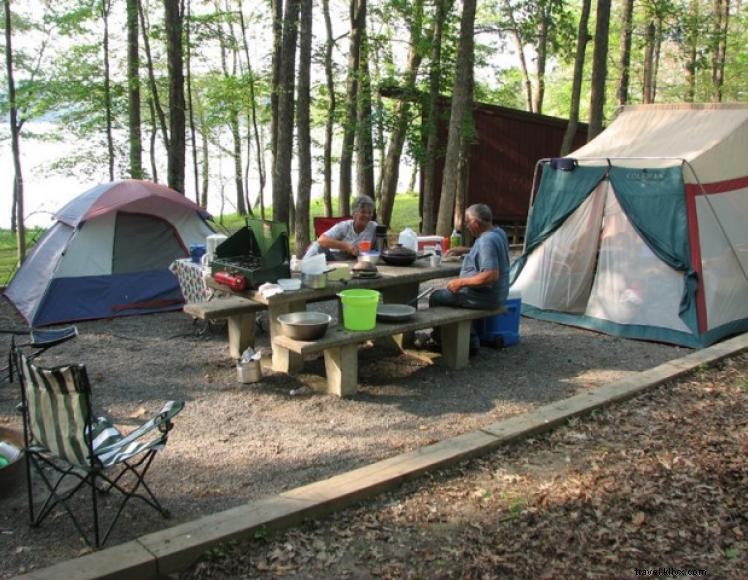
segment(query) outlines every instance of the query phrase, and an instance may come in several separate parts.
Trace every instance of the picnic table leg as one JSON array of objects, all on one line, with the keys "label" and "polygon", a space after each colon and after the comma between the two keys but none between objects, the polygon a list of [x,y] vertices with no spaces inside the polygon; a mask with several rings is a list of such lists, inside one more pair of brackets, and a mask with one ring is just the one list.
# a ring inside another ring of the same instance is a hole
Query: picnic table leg
[{"label": "picnic table leg", "polygon": [[239,359],[244,350],[250,346],[254,346],[255,340],[255,313],[250,314],[232,315],[227,318],[228,335],[230,354],[232,358]]},{"label": "picnic table leg", "polygon": [[325,365],[327,381],[327,393],[341,397],[350,396],[355,394],[357,390],[358,376],[358,344],[353,344],[326,349],[324,353]]},{"label": "picnic table leg", "polygon": [[442,353],[445,364],[451,368],[458,369],[467,366],[469,359],[470,330],[472,321],[468,320],[458,321],[459,322],[443,325],[441,329]]},{"label": "picnic table leg", "polygon": [[[273,371],[291,374],[298,373],[303,367],[303,357],[296,353],[289,351],[282,352],[273,345],[272,364]],[[286,313],[305,310],[305,302],[301,301],[269,306],[270,333],[271,345],[273,337],[282,335],[281,326],[277,319],[278,316]]]},{"label": "picnic table leg", "polygon": [[[407,304],[418,296],[419,285],[418,281],[400,286],[385,288],[381,289],[383,302],[387,304]],[[376,343],[386,347],[394,344],[399,350],[412,347],[414,343],[415,333],[411,331],[394,337],[387,337],[383,339],[376,339]]]}]

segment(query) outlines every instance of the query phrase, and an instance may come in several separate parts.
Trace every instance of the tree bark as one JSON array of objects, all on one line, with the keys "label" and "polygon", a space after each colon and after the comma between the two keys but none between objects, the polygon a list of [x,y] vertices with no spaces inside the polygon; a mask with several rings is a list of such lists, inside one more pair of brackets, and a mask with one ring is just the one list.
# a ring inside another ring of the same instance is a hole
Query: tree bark
[{"label": "tree bark", "polygon": [[514,17],[514,12],[509,0],[503,0],[505,10],[510,23],[510,28],[509,32],[515,42],[518,57],[525,90],[525,99],[526,107],[529,112],[533,112],[533,105],[532,84],[529,75],[524,53],[524,43],[518,26]]},{"label": "tree bark", "polygon": [[550,22],[550,7],[548,3],[544,2],[538,2],[538,8],[540,24],[537,46],[537,81],[536,90],[533,99],[533,111],[538,114],[542,114],[545,86],[545,78],[548,44],[548,38]]},{"label": "tree bark", "polygon": [[422,54],[419,48],[423,35],[422,31],[423,23],[423,0],[416,0],[412,8],[414,17],[411,27],[408,62],[404,77],[403,96],[395,103],[394,123],[385,160],[382,169],[381,205],[378,220],[385,224],[390,224],[399,175],[400,161],[410,119],[410,106],[415,94],[417,74],[422,60]]},{"label": "tree bark", "polygon": [[138,0],[127,0],[127,72],[128,94],[128,119],[129,141],[129,176],[134,179],[143,179],[142,148],[140,88],[139,65],[140,67],[139,46]]},{"label": "tree bark", "polygon": [[690,0],[688,16],[686,20],[686,48],[685,46],[686,58],[685,68],[686,74],[686,88],[684,100],[687,102],[693,103],[695,99],[696,89],[696,75],[699,33],[699,26],[700,12],[699,0]]},{"label": "tree bark", "polygon": [[114,181],[114,147],[112,129],[112,105],[109,52],[109,18],[111,6],[111,0],[102,0],[101,9],[101,14],[104,26],[103,51],[104,77],[104,82],[105,128],[107,143],[108,167],[110,181]]},{"label": "tree bark", "polygon": [[634,0],[624,0],[622,10],[622,18],[623,24],[621,33],[620,48],[620,64],[621,74],[617,91],[617,102],[619,106],[627,105],[628,101],[630,78],[631,50],[632,40],[632,27]]},{"label": "tree bark", "polygon": [[14,168],[13,195],[15,210],[14,219],[16,226],[16,237],[17,255],[16,268],[20,267],[25,258],[26,250],[24,212],[24,188],[20,149],[20,134],[23,122],[19,122],[14,70],[12,40],[12,25],[10,0],[3,0],[5,23],[5,47],[7,83],[12,152]]},{"label": "tree bark", "polygon": [[[149,33],[149,28],[145,17],[145,13],[142,6],[141,0],[137,0],[144,49],[146,60],[151,98],[148,105],[152,107],[151,114],[158,117],[158,126],[161,132],[164,147],[169,150],[169,136],[167,128],[166,117],[162,108],[155,76],[150,46]],[[153,147],[156,143],[151,138],[151,160],[153,179],[157,182],[157,172],[153,160],[154,152]],[[152,127],[156,128],[155,121]]]},{"label": "tree bark", "polygon": [[655,40],[655,24],[651,20],[646,27],[645,38],[645,49],[643,69],[643,81],[642,102],[646,104],[653,103],[654,99],[653,91]]},{"label": "tree bark", "polygon": [[584,66],[586,55],[586,47],[589,40],[588,26],[591,4],[591,0],[583,0],[582,4],[578,29],[576,52],[572,85],[571,104],[569,116],[569,121],[564,136],[560,153],[561,156],[565,156],[571,151],[577,131],[578,124]]},{"label": "tree bark", "polygon": [[[186,0],[187,13],[186,15],[185,36],[186,48],[185,52],[186,58],[186,74],[187,102],[189,113],[190,146],[192,158],[194,187],[195,189],[195,203],[199,205],[201,201],[200,194],[197,146],[196,131],[193,102],[191,54],[191,31],[192,27],[191,8],[191,0]],[[207,207],[207,202],[206,205],[201,207]]]},{"label": "tree bark", "polygon": [[374,164],[372,134],[372,121],[371,80],[369,66],[369,43],[366,28],[366,0],[360,0],[361,8],[360,20],[362,24],[358,75],[358,80],[356,134],[356,167],[357,195],[366,195],[373,199],[375,195],[374,180]]},{"label": "tree bark", "polygon": [[166,39],[169,80],[169,126],[170,140],[167,152],[167,180],[169,187],[184,194],[185,160],[185,108],[182,39],[183,16],[179,0],[164,0],[165,12]]},{"label": "tree bark", "polygon": [[153,96],[151,96],[148,100],[149,113],[151,128],[149,144],[149,157],[151,168],[152,180],[157,183],[158,181],[158,172],[156,160],[156,141],[158,130],[156,120],[156,109]]},{"label": "tree bark", "polygon": [[476,6],[476,0],[464,0],[454,85],[446,155],[436,230],[437,235],[446,236],[451,233],[455,203],[460,177],[459,161],[466,130],[472,117],[472,70],[474,54],[474,41],[473,37]]},{"label": "tree bark", "polygon": [[325,123],[325,137],[323,157],[323,198],[326,217],[333,216],[332,199],[332,153],[333,131],[336,108],[336,100],[332,56],[334,44],[329,5],[329,0],[322,0],[326,34],[325,52],[324,56],[325,76],[328,96],[327,117]]},{"label": "tree bark", "polygon": [[282,58],[283,24],[283,0],[271,0],[271,5],[273,21],[272,27],[273,33],[273,48],[271,64],[271,93],[270,97],[271,109],[271,151],[272,155],[271,168],[271,174],[275,180],[278,145],[278,115],[280,75]]},{"label": "tree bark", "polygon": [[362,11],[365,11],[365,0],[350,0],[350,17],[351,27],[349,35],[348,71],[343,142],[339,165],[340,169],[339,188],[339,210],[341,215],[348,215],[350,211],[350,199],[352,191],[352,165],[354,144],[356,132],[357,106],[359,85],[358,78],[360,58],[360,47],[365,24],[362,20]]},{"label": "tree bark", "polygon": [[714,33],[712,45],[712,102],[721,102],[724,82],[724,74],[730,6],[730,0],[713,0],[713,19]]},{"label": "tree bark", "polygon": [[602,131],[605,99],[605,87],[607,76],[607,65],[611,0],[597,0],[597,14],[595,40],[593,55],[591,88],[590,105],[590,115],[588,133],[588,140],[592,139]]},{"label": "tree bark", "polygon": [[425,139],[426,143],[425,158],[423,166],[423,183],[421,212],[422,216],[422,231],[427,234],[431,234],[435,232],[434,196],[436,188],[435,167],[438,154],[438,128],[440,123],[438,102],[441,73],[441,50],[442,38],[447,12],[447,0],[435,0],[434,28],[429,76],[429,94],[426,106],[426,122]]},{"label": "tree bark", "polygon": [[295,231],[296,255],[300,258],[310,241],[309,228],[309,220],[312,178],[311,132],[310,109],[310,78],[312,43],[312,26],[313,0],[301,0],[299,51],[297,117],[299,173],[295,214],[296,224]]},{"label": "tree bark", "polygon": [[278,98],[277,152],[274,165],[273,192],[273,221],[289,224],[290,206],[293,195],[291,172],[293,145],[294,117],[294,89],[295,81],[294,76],[298,30],[300,0],[286,0],[284,12],[281,58],[280,81],[278,87]]}]

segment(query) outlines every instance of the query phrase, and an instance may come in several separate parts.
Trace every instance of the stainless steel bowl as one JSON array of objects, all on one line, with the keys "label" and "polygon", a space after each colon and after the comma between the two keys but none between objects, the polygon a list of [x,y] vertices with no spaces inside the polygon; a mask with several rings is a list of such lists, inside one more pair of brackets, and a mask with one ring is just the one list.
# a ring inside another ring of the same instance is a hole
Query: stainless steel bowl
[{"label": "stainless steel bowl", "polygon": [[309,341],[321,338],[325,333],[332,318],[328,314],[312,311],[306,311],[302,312],[296,312],[279,315],[277,319],[281,326],[282,333],[286,336],[295,340]]}]

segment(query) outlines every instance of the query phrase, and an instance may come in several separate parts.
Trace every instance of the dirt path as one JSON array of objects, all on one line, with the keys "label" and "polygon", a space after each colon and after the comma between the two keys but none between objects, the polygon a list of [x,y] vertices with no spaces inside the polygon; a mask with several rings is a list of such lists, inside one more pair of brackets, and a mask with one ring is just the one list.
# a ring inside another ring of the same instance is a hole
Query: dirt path
[{"label": "dirt path", "polygon": [[704,370],[647,395],[612,407],[550,433],[443,472],[427,476],[379,499],[275,536],[214,550],[180,578],[294,577],[369,578],[465,578],[588,576],[636,577],[647,574],[745,578],[748,559],[748,353],[724,362],[719,368]]}]

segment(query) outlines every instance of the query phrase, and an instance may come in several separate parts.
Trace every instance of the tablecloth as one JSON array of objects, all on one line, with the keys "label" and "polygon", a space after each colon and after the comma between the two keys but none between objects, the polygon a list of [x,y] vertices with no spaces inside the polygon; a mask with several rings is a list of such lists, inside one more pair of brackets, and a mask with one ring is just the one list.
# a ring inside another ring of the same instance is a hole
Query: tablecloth
[{"label": "tablecloth", "polygon": [[215,296],[215,291],[206,285],[203,275],[203,269],[200,264],[196,264],[188,258],[175,260],[168,268],[177,276],[183,296],[186,302],[192,303],[208,301]]}]

